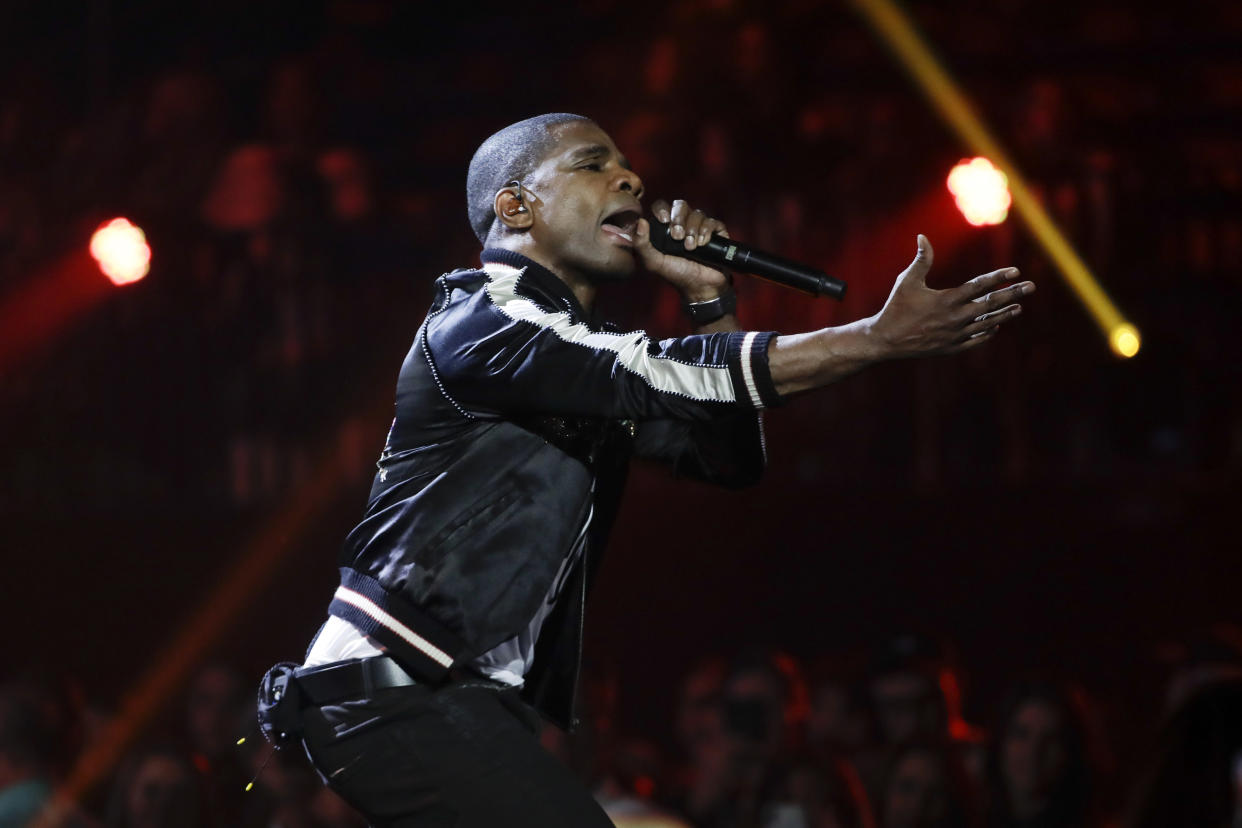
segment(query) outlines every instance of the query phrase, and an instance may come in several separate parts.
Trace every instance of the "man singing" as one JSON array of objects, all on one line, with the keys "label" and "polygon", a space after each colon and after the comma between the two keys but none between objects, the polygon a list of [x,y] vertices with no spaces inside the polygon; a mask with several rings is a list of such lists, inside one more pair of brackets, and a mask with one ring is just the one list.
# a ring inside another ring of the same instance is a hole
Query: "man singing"
[{"label": "man singing", "polygon": [[[642,182],[605,131],[586,117],[553,113],[512,124],[484,141],[470,163],[467,186],[469,219],[483,246],[481,267],[443,275],[398,377],[395,414],[363,519],[347,538],[340,560],[341,582],[299,676],[306,750],[328,783],[377,826],[610,826],[586,789],[538,743],[539,714],[572,728],[585,599],[617,507],[630,455],[666,460],[681,474],[732,487],[756,482],[765,463],[759,410],[883,360],[965,350],[983,344],[1020,311],[1017,300],[1035,289],[1008,267],[949,290],[933,291],[924,284],[933,254],[925,237],[879,314],[843,326],[792,335],[742,331],[734,314],[735,300],[726,274],[652,248],[648,220],[641,217]],[[678,289],[696,333],[660,341],[599,322],[594,299],[601,283],[629,278],[639,264]],[[723,224],[682,202],[657,202],[651,212],[688,251],[726,230]]]}]

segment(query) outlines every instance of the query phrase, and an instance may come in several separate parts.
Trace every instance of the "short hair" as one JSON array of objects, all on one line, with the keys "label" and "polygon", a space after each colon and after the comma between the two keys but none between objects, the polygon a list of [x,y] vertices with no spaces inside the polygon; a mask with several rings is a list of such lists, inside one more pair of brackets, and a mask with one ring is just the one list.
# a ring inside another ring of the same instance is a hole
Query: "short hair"
[{"label": "short hair", "polygon": [[491,135],[479,146],[469,165],[467,180],[467,206],[471,226],[481,243],[485,242],[495,221],[494,202],[496,193],[512,181],[523,179],[541,163],[553,146],[552,127],[565,123],[592,120],[583,116],[567,113],[551,113],[533,117],[510,125]]}]

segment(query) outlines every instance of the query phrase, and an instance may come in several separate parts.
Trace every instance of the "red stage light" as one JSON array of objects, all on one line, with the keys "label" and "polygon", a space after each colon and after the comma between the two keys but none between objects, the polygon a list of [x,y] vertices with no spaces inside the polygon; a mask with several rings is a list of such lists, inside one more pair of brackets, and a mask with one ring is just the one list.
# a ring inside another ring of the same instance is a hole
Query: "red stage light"
[{"label": "red stage light", "polygon": [[968,161],[964,160],[954,167],[948,176],[947,185],[961,211],[968,222],[975,226],[994,225],[1004,221],[1012,201],[1008,186],[1008,177],[985,158],[977,157]]},{"label": "red stage light", "polygon": [[131,283],[142,279],[149,271],[151,252],[142,230],[124,218],[116,218],[100,227],[91,237],[90,252],[104,274],[117,286]]}]

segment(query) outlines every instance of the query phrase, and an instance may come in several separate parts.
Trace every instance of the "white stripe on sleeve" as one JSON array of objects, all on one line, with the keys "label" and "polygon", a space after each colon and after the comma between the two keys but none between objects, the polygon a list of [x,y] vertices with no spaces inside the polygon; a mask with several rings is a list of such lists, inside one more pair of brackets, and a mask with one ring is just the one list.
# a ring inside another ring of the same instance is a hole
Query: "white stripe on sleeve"
[{"label": "white stripe on sleeve", "polygon": [[[646,350],[649,340],[642,331],[623,334],[591,331],[585,324],[572,322],[566,312],[549,312],[516,293],[516,287],[523,270],[499,263],[486,263],[483,268],[489,277],[488,295],[499,310],[511,319],[528,322],[549,331],[563,341],[592,349],[613,352],[622,366],[643,379],[655,390],[707,401],[735,402],[737,398],[727,366],[706,366],[690,365],[652,355]],[[759,401],[752,382],[752,399]],[[749,368],[744,354],[743,365]]]},{"label": "white stripe on sleeve", "polygon": [[757,408],[763,408],[762,399],[757,388],[754,377],[752,365],[752,358],[753,344],[758,334],[757,332],[748,332],[743,340],[740,358],[743,377],[753,405]]}]

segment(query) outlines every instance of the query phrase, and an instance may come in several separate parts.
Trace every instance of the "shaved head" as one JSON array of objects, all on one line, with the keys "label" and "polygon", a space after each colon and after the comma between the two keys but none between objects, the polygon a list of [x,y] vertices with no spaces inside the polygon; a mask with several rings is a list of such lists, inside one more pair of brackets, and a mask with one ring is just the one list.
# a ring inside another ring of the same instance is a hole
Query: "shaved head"
[{"label": "shaved head", "polygon": [[523,180],[541,163],[555,144],[554,127],[570,122],[591,122],[590,118],[568,113],[551,113],[530,118],[510,125],[492,135],[481,144],[470,162],[467,180],[467,206],[471,226],[481,243],[485,242],[496,219],[494,204],[496,193],[514,180]]}]

